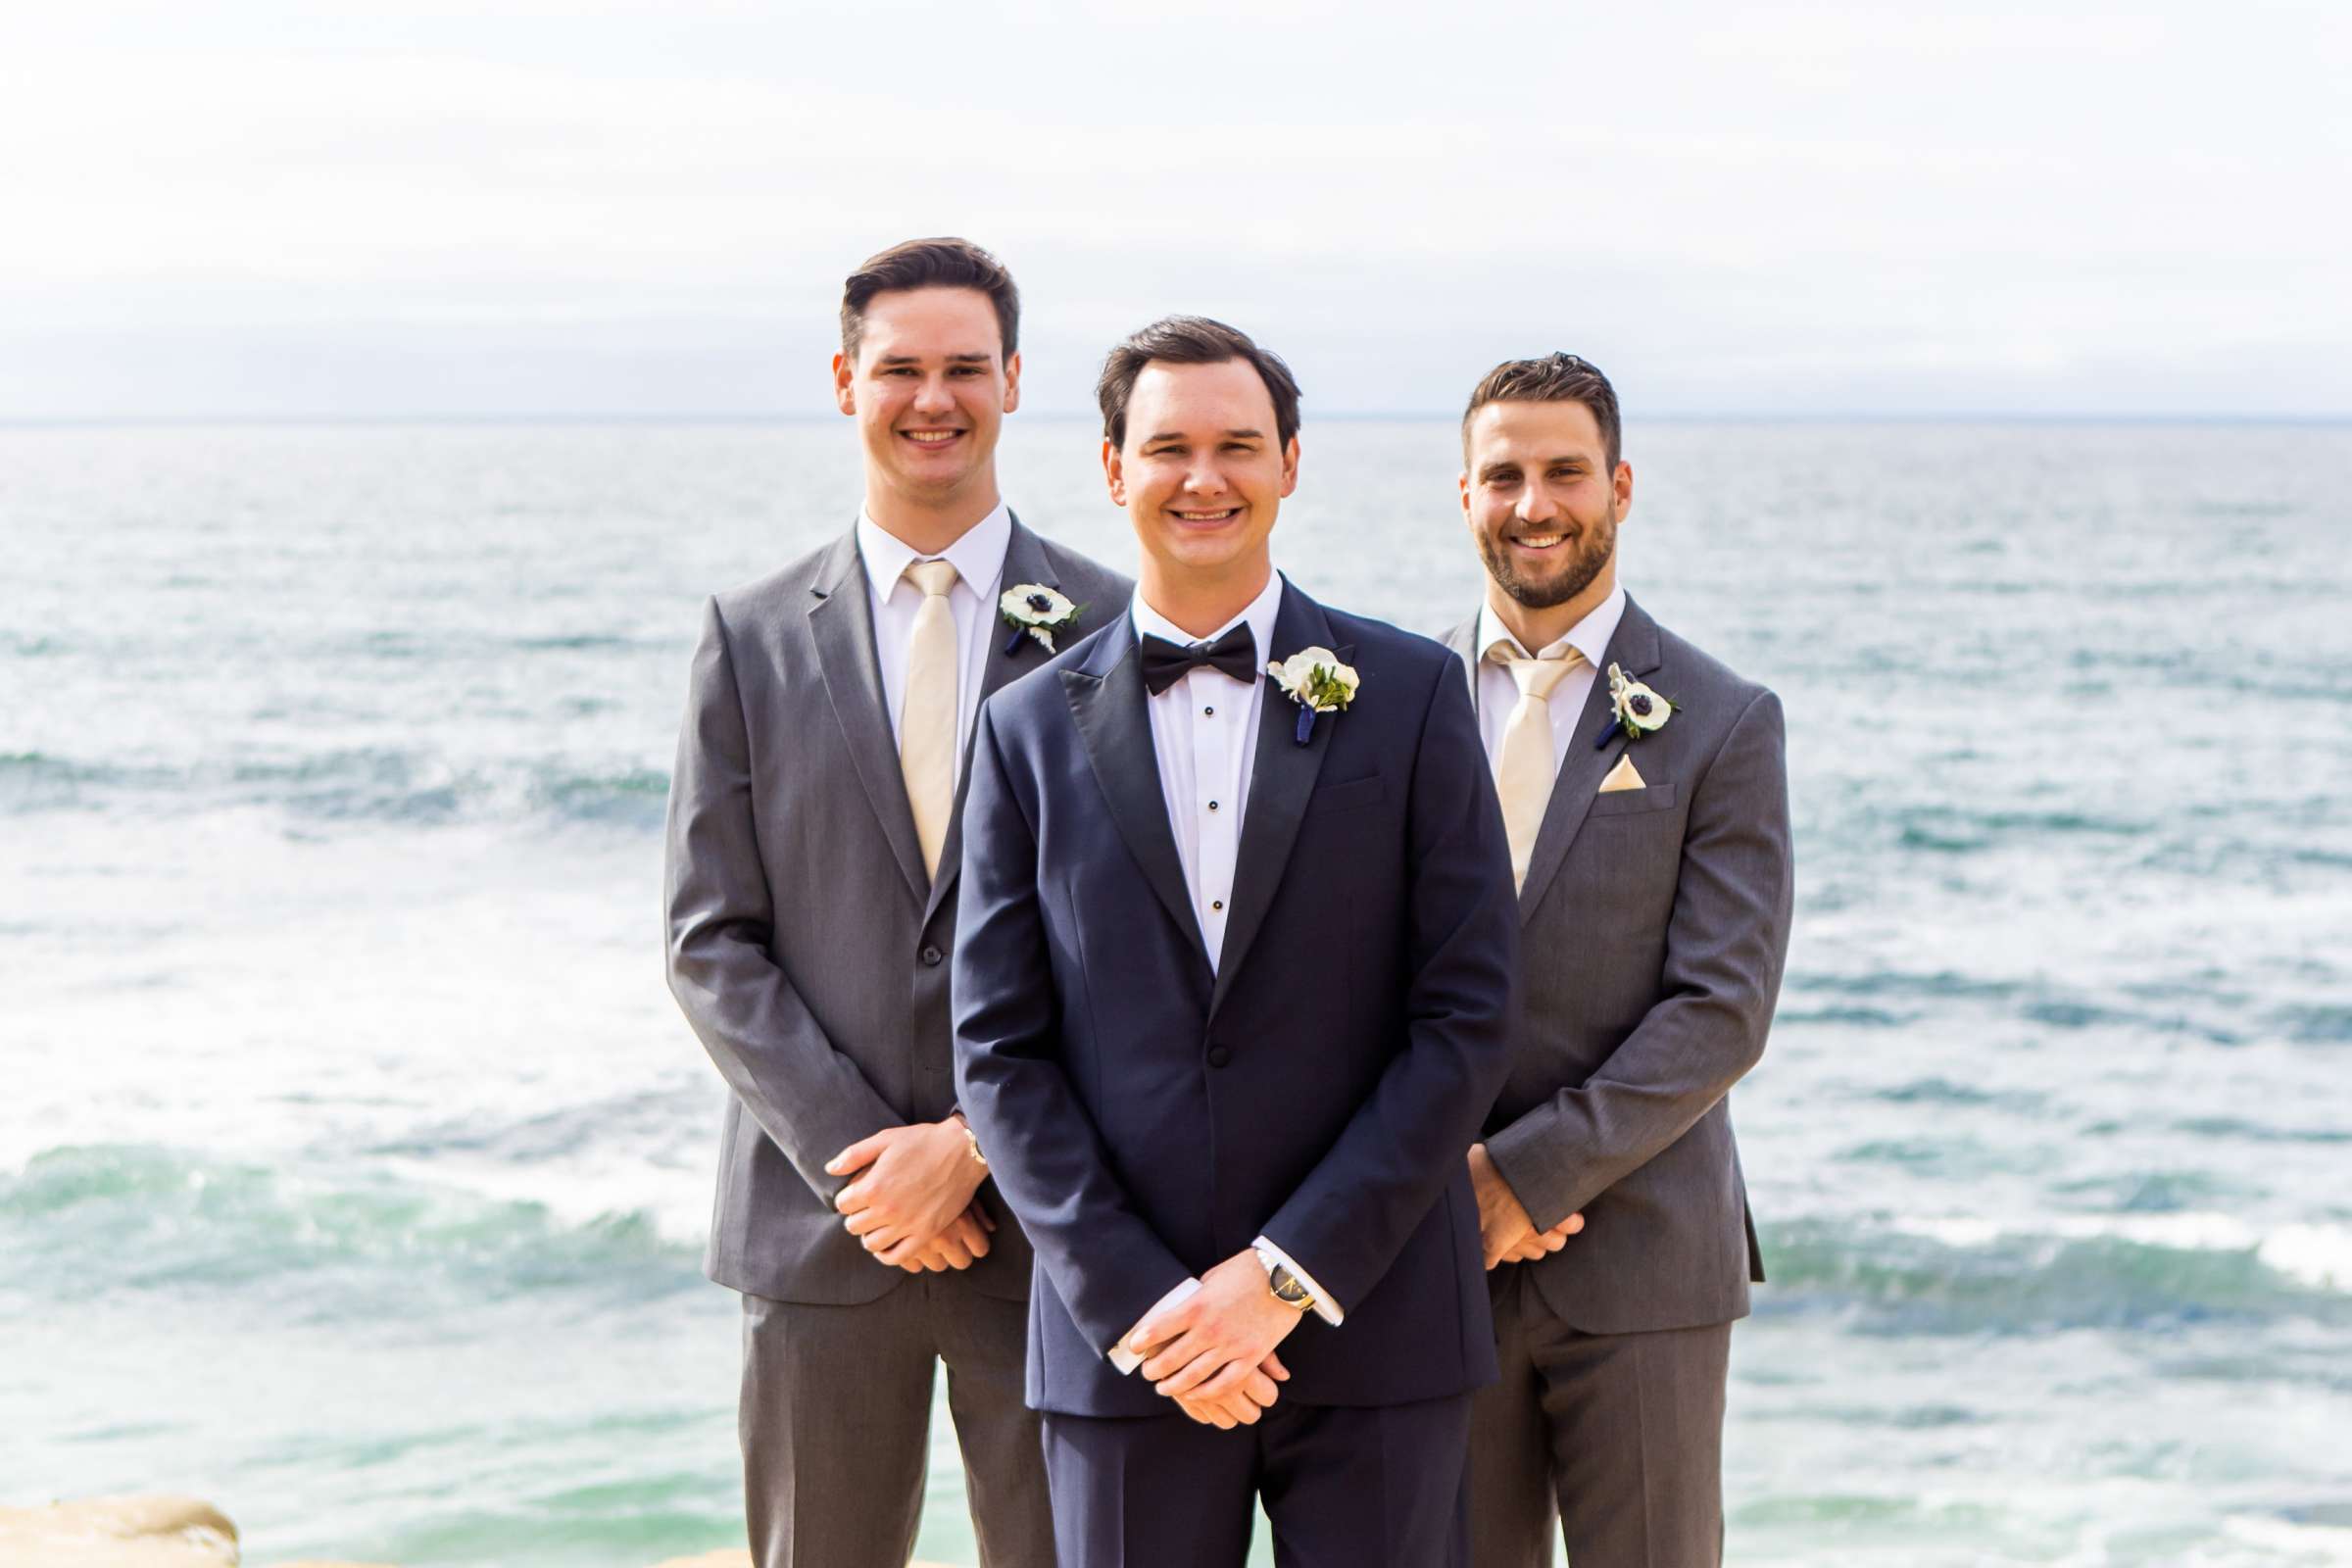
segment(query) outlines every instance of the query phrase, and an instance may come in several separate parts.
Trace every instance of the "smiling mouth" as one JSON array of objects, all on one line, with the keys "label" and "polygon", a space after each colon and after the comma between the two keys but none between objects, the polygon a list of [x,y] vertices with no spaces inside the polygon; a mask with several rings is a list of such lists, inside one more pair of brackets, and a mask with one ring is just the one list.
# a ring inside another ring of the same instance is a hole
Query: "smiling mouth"
[{"label": "smiling mouth", "polygon": [[1564,531],[1544,534],[1528,534],[1514,537],[1510,542],[1517,547],[1537,552],[1547,552],[1562,544],[1569,536]]},{"label": "smiling mouth", "polygon": [[1239,516],[1243,509],[1236,506],[1212,511],[1169,509],[1171,514],[1188,526],[1208,527],[1220,525]]},{"label": "smiling mouth", "polygon": [[897,433],[918,445],[928,447],[940,447],[950,444],[963,434],[963,430],[950,429],[925,429],[921,430],[902,430]]}]

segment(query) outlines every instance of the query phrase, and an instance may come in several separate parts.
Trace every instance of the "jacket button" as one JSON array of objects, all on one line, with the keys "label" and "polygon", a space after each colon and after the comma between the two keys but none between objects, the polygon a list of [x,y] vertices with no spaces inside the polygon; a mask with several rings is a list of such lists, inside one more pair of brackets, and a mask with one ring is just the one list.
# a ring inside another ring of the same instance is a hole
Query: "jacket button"
[{"label": "jacket button", "polygon": [[1227,1047],[1219,1045],[1211,1047],[1207,1053],[1207,1061],[1211,1066],[1220,1068],[1228,1064],[1231,1059],[1231,1053]]},{"label": "jacket button", "polygon": [[937,946],[926,945],[921,951],[919,956],[922,963],[927,966],[937,966],[944,961],[944,955]]}]

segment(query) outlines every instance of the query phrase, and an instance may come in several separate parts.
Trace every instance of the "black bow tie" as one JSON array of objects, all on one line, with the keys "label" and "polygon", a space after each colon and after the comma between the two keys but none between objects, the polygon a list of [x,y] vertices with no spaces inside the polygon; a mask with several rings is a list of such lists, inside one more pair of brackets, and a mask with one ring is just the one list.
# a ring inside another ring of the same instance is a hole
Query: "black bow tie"
[{"label": "black bow tie", "polygon": [[1149,691],[1155,696],[1161,694],[1193,669],[1206,664],[1247,685],[1259,678],[1254,636],[1247,623],[1234,626],[1211,643],[1177,644],[1148,633],[1140,638],[1143,674]]}]

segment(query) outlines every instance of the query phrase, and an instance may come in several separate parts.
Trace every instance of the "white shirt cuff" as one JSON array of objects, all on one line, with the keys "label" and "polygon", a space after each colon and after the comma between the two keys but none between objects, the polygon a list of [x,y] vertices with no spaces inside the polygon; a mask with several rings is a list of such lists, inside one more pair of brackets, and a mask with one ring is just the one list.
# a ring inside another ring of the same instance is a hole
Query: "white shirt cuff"
[{"label": "white shirt cuff", "polygon": [[1180,1303],[1201,1288],[1199,1278],[1188,1278],[1163,1296],[1120,1340],[1108,1352],[1107,1359],[1120,1375],[1131,1375],[1146,1357],[1129,1348],[1129,1343],[1135,1332],[1154,1317]]},{"label": "white shirt cuff", "polygon": [[1344,1322],[1344,1313],[1336,1302],[1294,1258],[1267,1237],[1259,1235],[1253,1245],[1263,1261],[1269,1253],[1273,1261],[1281,1263],[1313,1297],[1312,1311],[1328,1324],[1337,1328]]}]

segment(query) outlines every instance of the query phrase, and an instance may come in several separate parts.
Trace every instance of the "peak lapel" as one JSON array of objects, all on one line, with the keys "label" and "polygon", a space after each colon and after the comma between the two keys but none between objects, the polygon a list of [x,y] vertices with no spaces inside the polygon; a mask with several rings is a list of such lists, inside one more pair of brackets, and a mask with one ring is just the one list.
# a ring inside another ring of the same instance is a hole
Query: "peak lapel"
[{"label": "peak lapel", "polygon": [[1113,821],[1159,902],[1188,939],[1205,973],[1207,960],[1167,814],[1146,703],[1147,697],[1132,621],[1122,612],[1081,668],[1060,671],[1066,699]]},{"label": "peak lapel", "polygon": [[838,542],[816,577],[808,622],[831,706],[843,733],[859,781],[912,896],[921,903],[929,891],[881,686],[871,604],[854,532]]},{"label": "peak lapel", "polygon": [[[977,706],[1017,676],[1036,667],[1052,656],[1025,633],[1012,643],[993,602],[980,607],[991,630],[974,718],[964,743],[954,804],[943,842],[938,873],[928,889],[925,910],[926,925],[955,883],[960,865],[960,821],[973,739],[977,731]],[[1000,578],[1000,590],[1023,583],[1037,583],[1059,590],[1060,585],[1038,537],[1021,525],[1015,515]],[[1062,633],[1065,639],[1078,634]]]},{"label": "peak lapel", "polygon": [[1600,784],[1629,746],[1622,734],[1614,735],[1604,748],[1595,744],[1610,714],[1607,668],[1612,662],[1636,678],[1654,672],[1660,662],[1656,623],[1629,596],[1622,615],[1591,684],[1554,783],[1520,894],[1520,911],[1524,922],[1533,912],[1563,861],[1598,792]]},{"label": "peak lapel", "polygon": [[[1232,904],[1211,1003],[1211,1017],[1230,990],[1273,903],[1337,723],[1346,721],[1344,713],[1318,715],[1306,746],[1296,743],[1298,706],[1262,672],[1257,730],[1244,827],[1239,845]],[[1288,657],[1308,646],[1332,646],[1330,625],[1320,607],[1286,580],[1270,648],[1262,652],[1269,661]],[[1350,661],[1354,651],[1352,645],[1332,649],[1342,663]]]}]

